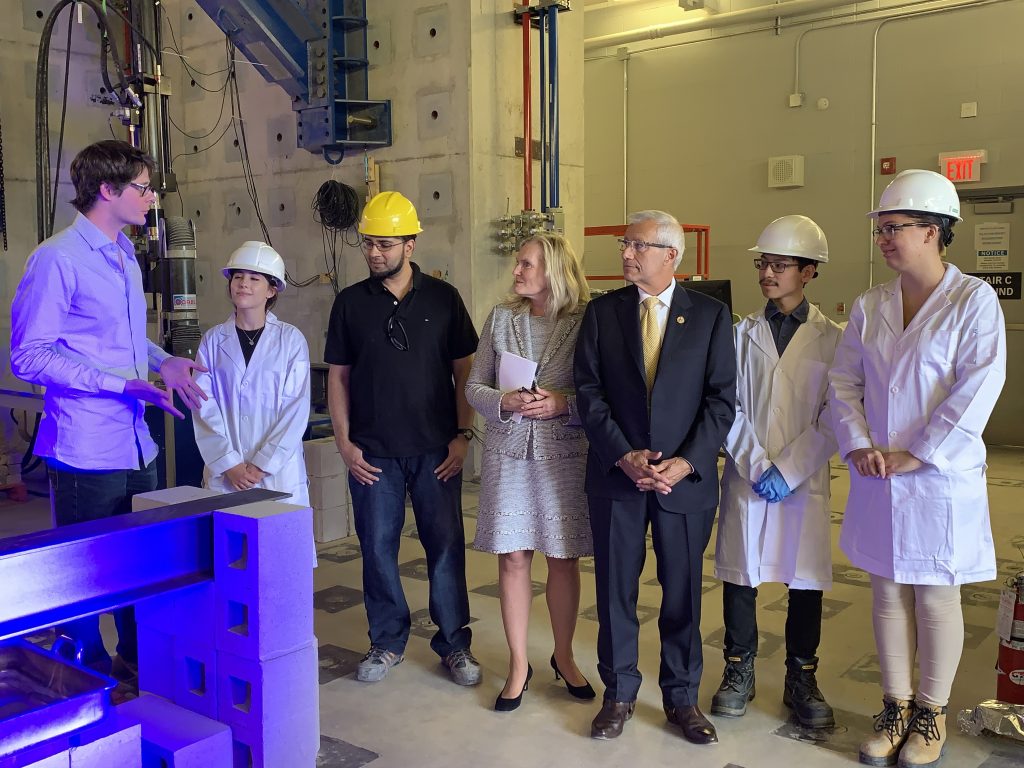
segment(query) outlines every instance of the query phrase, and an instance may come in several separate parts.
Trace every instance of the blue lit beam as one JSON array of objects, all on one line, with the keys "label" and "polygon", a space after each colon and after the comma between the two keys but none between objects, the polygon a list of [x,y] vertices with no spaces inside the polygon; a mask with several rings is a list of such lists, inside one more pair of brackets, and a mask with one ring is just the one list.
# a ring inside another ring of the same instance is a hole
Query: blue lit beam
[{"label": "blue lit beam", "polygon": [[36,532],[0,541],[0,583],[4,592],[0,604],[0,641],[136,602],[146,597],[211,579],[213,575],[213,511],[255,502],[285,498],[288,494],[260,489],[254,489]]}]

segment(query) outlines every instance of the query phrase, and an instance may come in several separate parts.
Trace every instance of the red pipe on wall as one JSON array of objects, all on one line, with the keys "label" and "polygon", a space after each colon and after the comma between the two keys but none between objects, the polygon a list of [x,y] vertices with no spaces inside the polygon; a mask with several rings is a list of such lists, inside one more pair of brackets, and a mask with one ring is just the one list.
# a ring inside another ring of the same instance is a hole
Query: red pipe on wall
[{"label": "red pipe on wall", "polygon": [[532,124],[531,111],[532,90],[531,83],[531,15],[528,11],[520,15],[523,32],[523,106],[524,128],[524,201],[523,210],[532,210],[532,139],[531,128]]}]

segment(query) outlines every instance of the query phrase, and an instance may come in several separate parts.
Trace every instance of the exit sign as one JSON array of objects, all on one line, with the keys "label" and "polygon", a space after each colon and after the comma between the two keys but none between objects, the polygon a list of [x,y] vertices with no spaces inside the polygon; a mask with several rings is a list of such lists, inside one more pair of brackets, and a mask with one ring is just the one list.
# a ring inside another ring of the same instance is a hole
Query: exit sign
[{"label": "exit sign", "polygon": [[981,182],[981,165],[987,161],[987,150],[974,150],[969,151],[943,153],[939,155],[940,172],[949,180],[956,183],[965,182]]}]

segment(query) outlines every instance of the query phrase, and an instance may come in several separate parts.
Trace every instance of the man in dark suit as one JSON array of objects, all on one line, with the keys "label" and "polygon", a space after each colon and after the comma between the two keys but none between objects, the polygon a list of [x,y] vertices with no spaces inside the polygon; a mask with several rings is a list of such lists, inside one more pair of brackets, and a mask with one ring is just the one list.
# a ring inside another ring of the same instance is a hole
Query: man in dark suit
[{"label": "man in dark suit", "polygon": [[638,669],[637,590],[646,552],[646,531],[650,524],[663,594],[659,623],[662,650],[659,681],[666,715],[691,743],[717,743],[716,730],[696,705],[702,666],[700,624],[702,555],[708,543],[718,500],[717,456],[735,416],[735,357],[730,314],[725,304],[677,284],[673,276],[684,252],[684,234],[676,218],[658,210],[632,214],[621,246],[624,278],[633,284],[590,301],[576,346],[574,368],[578,410],[590,442],[586,482],[594,541],[598,619],[598,669],[606,688],[603,705],[592,725],[593,738],[615,739],[632,715],[641,679]]}]

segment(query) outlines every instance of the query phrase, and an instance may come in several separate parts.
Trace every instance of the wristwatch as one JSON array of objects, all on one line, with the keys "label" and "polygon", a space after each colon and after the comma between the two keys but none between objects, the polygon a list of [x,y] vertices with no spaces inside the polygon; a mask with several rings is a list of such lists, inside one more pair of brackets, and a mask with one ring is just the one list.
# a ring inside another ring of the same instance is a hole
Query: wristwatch
[{"label": "wristwatch", "polygon": [[464,437],[470,443],[473,439],[475,434],[472,428],[457,429],[457,435]]}]

